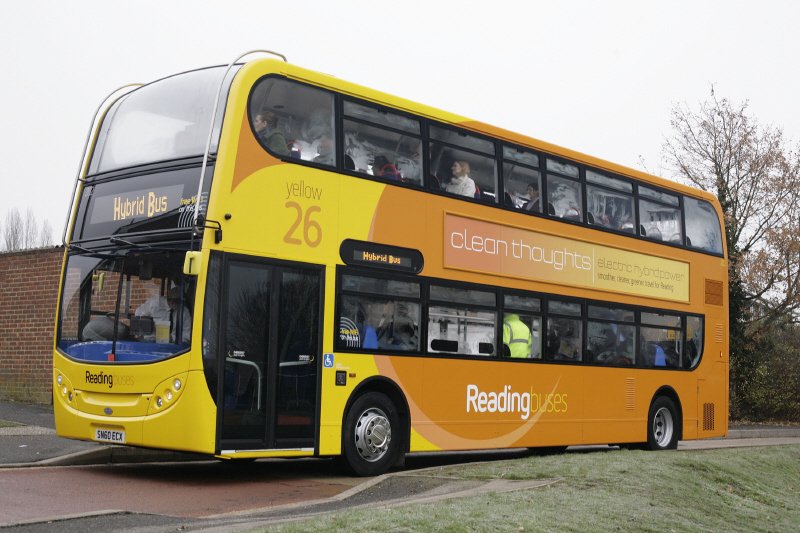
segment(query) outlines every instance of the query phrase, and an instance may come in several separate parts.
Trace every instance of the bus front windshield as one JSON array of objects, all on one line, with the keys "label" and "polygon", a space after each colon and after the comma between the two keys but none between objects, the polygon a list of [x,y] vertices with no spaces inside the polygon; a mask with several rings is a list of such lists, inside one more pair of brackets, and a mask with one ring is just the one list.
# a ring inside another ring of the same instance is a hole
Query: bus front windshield
[{"label": "bus front windshield", "polygon": [[133,253],[117,257],[95,257],[84,255],[72,255],[68,260],[63,287],[57,346],[65,354],[77,360],[111,362],[148,362],[163,359],[188,350],[190,342],[195,286],[194,278],[182,274],[184,252],[165,251],[153,253]]}]

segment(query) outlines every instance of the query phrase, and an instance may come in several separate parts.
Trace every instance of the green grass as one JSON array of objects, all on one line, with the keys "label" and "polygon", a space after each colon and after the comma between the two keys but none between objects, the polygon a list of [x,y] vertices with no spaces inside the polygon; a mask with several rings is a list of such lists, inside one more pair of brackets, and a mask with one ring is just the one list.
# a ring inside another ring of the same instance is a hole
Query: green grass
[{"label": "green grass", "polygon": [[18,423],[10,421],[2,420],[0,418],[0,428],[13,427],[23,425]]},{"label": "green grass", "polygon": [[433,474],[466,479],[562,479],[557,483],[537,489],[399,507],[340,512],[308,520],[270,527],[269,531],[385,531],[389,532],[556,531],[645,531],[660,532],[683,531],[797,531],[800,524],[800,445],[672,452],[621,451],[577,453],[439,468]]}]

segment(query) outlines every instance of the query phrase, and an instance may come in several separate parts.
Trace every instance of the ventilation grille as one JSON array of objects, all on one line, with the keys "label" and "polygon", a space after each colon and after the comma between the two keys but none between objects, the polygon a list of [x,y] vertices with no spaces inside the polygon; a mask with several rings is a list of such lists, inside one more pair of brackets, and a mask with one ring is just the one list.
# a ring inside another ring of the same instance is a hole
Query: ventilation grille
[{"label": "ventilation grille", "polygon": [[715,324],[714,332],[715,340],[718,343],[723,343],[724,339],[724,328],[722,324]]},{"label": "ventilation grille", "polygon": [[636,390],[636,379],[632,378],[626,378],[625,401],[625,408],[628,410],[635,410]]},{"label": "ventilation grille", "polygon": [[713,431],[715,426],[714,422],[715,416],[715,403],[703,403],[703,431]]},{"label": "ventilation grille", "polygon": [[723,305],[723,283],[719,281],[705,279],[705,303],[711,305]]}]

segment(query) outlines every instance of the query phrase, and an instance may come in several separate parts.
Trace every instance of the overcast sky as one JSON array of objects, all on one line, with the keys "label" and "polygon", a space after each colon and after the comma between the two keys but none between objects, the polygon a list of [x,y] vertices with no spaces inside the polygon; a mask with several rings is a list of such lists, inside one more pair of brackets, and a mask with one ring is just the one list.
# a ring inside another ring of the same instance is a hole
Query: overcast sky
[{"label": "overcast sky", "polygon": [[685,103],[694,108],[709,97],[712,84],[718,97],[750,102],[751,113],[762,123],[781,127],[794,144],[800,141],[800,66],[800,3],[793,1],[610,1],[404,0],[400,2],[363,1],[181,0],[94,1],[28,0],[4,3],[0,39],[3,160],[0,229],[10,208],[32,209],[39,220],[48,219],[59,243],[91,115],[101,100],[114,89],[129,82],[147,82],[173,73],[211,65],[226,64],[246,50],[265,48],[283,52],[292,63],[531,136],[621,164],[670,177],[661,162],[661,147],[670,130],[669,115],[674,104]]}]

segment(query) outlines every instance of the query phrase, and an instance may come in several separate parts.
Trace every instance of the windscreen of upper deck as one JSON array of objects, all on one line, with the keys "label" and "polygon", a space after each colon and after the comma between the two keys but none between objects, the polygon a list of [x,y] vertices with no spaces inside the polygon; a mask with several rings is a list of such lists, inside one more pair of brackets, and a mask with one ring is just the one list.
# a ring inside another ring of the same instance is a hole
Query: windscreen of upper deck
[{"label": "windscreen of upper deck", "polygon": [[[216,94],[225,71],[222,66],[175,75],[146,85],[128,94],[115,103],[104,118],[89,169],[89,175],[98,174],[139,165],[203,155],[206,145]],[[238,67],[231,70],[224,87],[212,137],[211,153],[216,152],[222,122],[226,91]]]},{"label": "windscreen of upper deck", "polygon": [[[203,161],[216,97],[225,68],[217,67],[177,75],[154,82],[128,94],[114,104],[103,119],[85,183],[81,191],[71,242],[101,243],[113,236],[141,235],[144,240],[182,240],[191,235]],[[201,194],[201,211],[212,180],[216,151],[230,82],[239,67],[234,67],[223,85],[210,148],[210,156]]]}]

